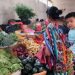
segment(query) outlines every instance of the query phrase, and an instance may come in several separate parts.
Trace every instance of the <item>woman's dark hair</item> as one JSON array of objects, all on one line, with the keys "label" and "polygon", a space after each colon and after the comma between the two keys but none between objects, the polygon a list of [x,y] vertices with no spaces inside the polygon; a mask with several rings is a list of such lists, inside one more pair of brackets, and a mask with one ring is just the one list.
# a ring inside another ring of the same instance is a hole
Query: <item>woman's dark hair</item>
[{"label": "woman's dark hair", "polygon": [[75,17],[75,12],[72,12],[68,13],[65,17],[65,19],[73,17]]},{"label": "woman's dark hair", "polygon": [[52,18],[53,19],[59,19],[60,17],[58,16],[62,14],[62,10],[59,10],[57,7],[53,6],[49,8],[48,8],[46,12],[48,16]]}]

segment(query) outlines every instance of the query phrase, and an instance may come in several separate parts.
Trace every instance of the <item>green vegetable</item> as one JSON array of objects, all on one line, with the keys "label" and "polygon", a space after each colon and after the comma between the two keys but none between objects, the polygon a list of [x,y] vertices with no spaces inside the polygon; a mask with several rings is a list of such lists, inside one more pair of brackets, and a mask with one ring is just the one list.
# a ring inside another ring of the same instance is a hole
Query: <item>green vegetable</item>
[{"label": "green vegetable", "polygon": [[21,63],[21,61],[17,58],[14,57],[10,59],[12,61],[10,62],[14,64],[17,63]]},{"label": "green vegetable", "polygon": [[0,32],[0,46],[9,46],[13,44],[18,41],[18,39],[16,35],[16,34],[13,33],[7,34],[6,35]]},{"label": "green vegetable", "polygon": [[10,71],[6,68],[0,68],[0,75],[9,75],[10,73]]},{"label": "green vegetable", "polygon": [[13,72],[14,72],[18,70],[22,69],[20,65],[18,64],[13,64],[10,68],[12,73]]},{"label": "green vegetable", "polygon": [[6,49],[2,50],[4,49],[0,50],[0,75],[9,75],[9,73],[12,73],[18,70],[21,70],[22,69],[22,65],[20,60],[16,57],[15,57],[10,54],[8,53],[10,53],[8,49],[8,52]]}]

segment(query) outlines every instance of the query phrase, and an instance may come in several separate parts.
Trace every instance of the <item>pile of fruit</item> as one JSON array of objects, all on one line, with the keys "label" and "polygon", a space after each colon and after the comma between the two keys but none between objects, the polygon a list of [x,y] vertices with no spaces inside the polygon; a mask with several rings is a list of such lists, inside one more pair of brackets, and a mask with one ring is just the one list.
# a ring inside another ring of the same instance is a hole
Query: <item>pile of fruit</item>
[{"label": "pile of fruit", "polygon": [[12,56],[9,51],[5,49],[4,51],[4,49],[0,49],[0,75],[11,75],[12,73],[18,71],[16,70],[21,70],[22,69],[22,65],[20,60],[16,57]]},{"label": "pile of fruit", "polygon": [[35,43],[33,39],[29,38],[30,39],[25,39],[20,43],[27,48],[29,55],[33,55],[37,54],[37,53],[40,49],[41,46],[39,44]]},{"label": "pile of fruit", "polygon": [[15,45],[12,49],[12,53],[13,55],[18,57],[22,56],[26,56],[27,57],[28,56],[28,52],[26,48],[26,47],[21,44],[19,44]]}]

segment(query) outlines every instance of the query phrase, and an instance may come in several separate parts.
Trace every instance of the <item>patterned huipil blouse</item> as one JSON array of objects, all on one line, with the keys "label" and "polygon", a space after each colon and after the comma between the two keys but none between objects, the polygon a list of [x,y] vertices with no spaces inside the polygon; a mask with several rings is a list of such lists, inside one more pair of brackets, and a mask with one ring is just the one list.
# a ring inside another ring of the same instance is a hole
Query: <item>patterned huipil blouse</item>
[{"label": "patterned huipil blouse", "polygon": [[51,54],[51,58],[50,58],[52,62],[52,65],[55,65],[57,63],[61,63],[61,67],[63,67],[64,63],[65,65],[67,60],[66,59],[66,48],[64,44],[65,42],[63,32],[62,34],[61,29],[57,28],[51,23],[47,26],[45,33],[44,31],[44,37],[45,43],[49,50]]}]

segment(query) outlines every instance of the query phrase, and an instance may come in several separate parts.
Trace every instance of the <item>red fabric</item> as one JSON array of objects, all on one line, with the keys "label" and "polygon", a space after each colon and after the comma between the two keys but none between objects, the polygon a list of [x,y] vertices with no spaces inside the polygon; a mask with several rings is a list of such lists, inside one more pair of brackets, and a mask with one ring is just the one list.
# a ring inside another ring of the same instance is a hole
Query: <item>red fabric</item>
[{"label": "red fabric", "polygon": [[41,23],[37,23],[36,26],[36,31],[38,31],[38,32],[42,31],[42,27]]},{"label": "red fabric", "polygon": [[10,22],[10,25],[15,25],[17,23],[13,22]]},{"label": "red fabric", "polygon": [[41,63],[46,64],[46,59],[44,53],[45,55],[45,47],[44,45],[41,49],[35,56],[39,59]]},{"label": "red fabric", "polygon": [[49,56],[47,58],[45,53],[46,47],[47,46],[42,46],[41,50],[35,55],[39,60],[42,64],[48,64],[48,65],[51,70],[52,66],[53,66]]},{"label": "red fabric", "polygon": [[37,36],[33,39],[36,43],[41,44],[43,43],[44,39],[43,35],[41,34],[38,36]]},{"label": "red fabric", "polygon": [[48,19],[45,20],[45,25],[47,26],[49,23]]},{"label": "red fabric", "polygon": [[21,29],[23,29],[23,25],[24,24],[20,25]]},{"label": "red fabric", "polygon": [[22,29],[24,24],[21,22],[10,22],[10,25],[15,25],[16,24],[20,25],[21,29]]},{"label": "red fabric", "polygon": [[66,39],[66,35],[62,34],[61,33],[60,37],[65,44]]},{"label": "red fabric", "polygon": [[34,33],[36,31],[34,30],[29,28],[25,25],[21,25],[21,28],[24,32],[29,33]]},{"label": "red fabric", "polygon": [[16,22],[16,24],[24,25],[23,24],[22,22]]},{"label": "red fabric", "polygon": [[17,24],[22,25],[24,23],[20,22],[10,22],[11,25],[13,25]]}]

